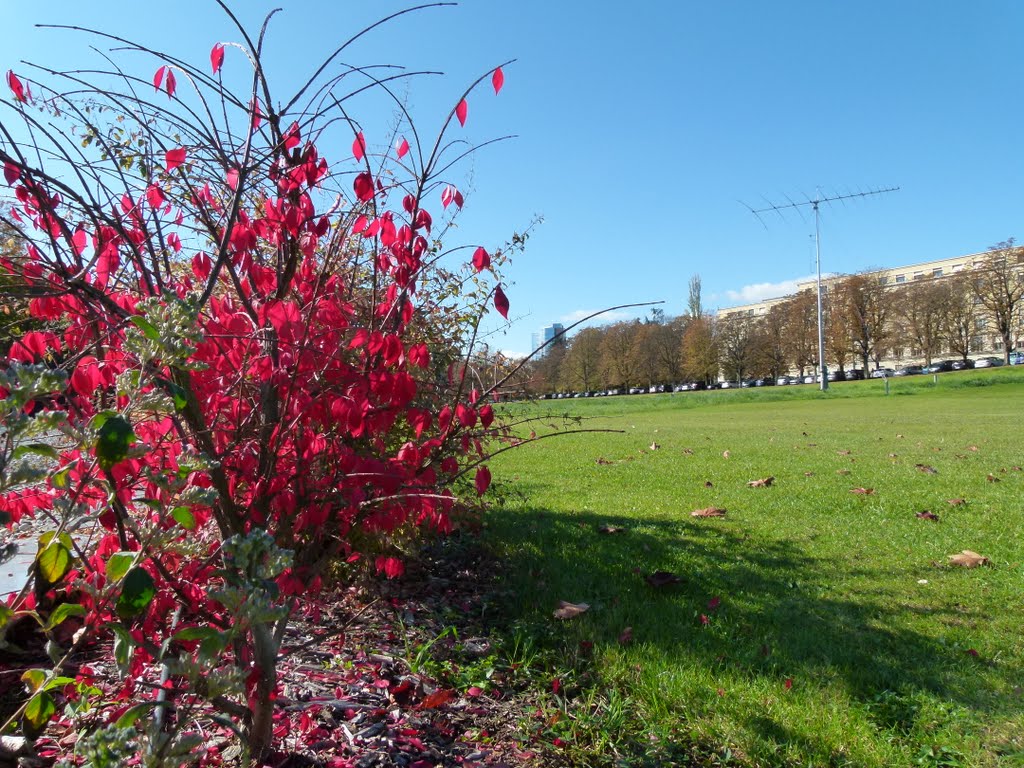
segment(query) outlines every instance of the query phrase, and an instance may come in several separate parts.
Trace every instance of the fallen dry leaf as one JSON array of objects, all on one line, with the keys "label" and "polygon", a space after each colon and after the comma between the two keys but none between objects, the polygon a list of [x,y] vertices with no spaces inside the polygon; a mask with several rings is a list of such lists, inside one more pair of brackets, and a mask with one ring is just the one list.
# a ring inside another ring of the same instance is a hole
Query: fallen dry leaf
[{"label": "fallen dry leaf", "polygon": [[718,518],[725,517],[726,513],[726,509],[713,507],[707,507],[709,508],[698,509],[691,512],[691,516],[697,518]]},{"label": "fallen dry leaf", "polygon": [[968,446],[967,450],[974,452],[978,452],[979,448],[975,445],[970,445],[972,446]]},{"label": "fallen dry leaf", "polygon": [[627,626],[620,634],[618,638],[619,644],[624,645],[628,645],[632,643],[633,639],[633,629],[631,626]]},{"label": "fallen dry leaf", "polygon": [[897,434],[896,437],[898,439],[903,439],[904,437],[904,435],[902,434]]},{"label": "fallen dry leaf", "polygon": [[611,465],[613,462],[603,457],[599,457],[595,462],[599,465]]},{"label": "fallen dry leaf", "polygon": [[653,443],[649,447],[651,451],[654,451],[660,449],[661,445],[656,442],[651,442]]},{"label": "fallen dry leaf", "polygon": [[604,534],[618,534],[623,533],[627,530],[624,527],[611,525],[604,525],[599,528],[597,532]]},{"label": "fallen dry leaf", "polygon": [[999,478],[994,475],[990,473],[987,476],[987,481],[992,483],[999,482],[1000,482],[1000,478]]},{"label": "fallen dry leaf", "polygon": [[554,617],[558,619],[565,620],[573,618],[589,610],[590,606],[585,603],[575,604],[564,601],[559,601],[559,607],[553,613]]},{"label": "fallen dry leaf", "polygon": [[644,578],[650,586],[657,588],[678,584],[683,581],[680,577],[671,572],[665,571],[655,571]]},{"label": "fallen dry leaf", "polygon": [[961,506],[965,504],[966,500],[962,498],[955,498],[949,499],[946,502],[952,506]]},{"label": "fallen dry leaf", "polygon": [[888,458],[897,458],[898,456],[898,454],[894,453],[889,453],[888,456]]},{"label": "fallen dry leaf", "polygon": [[804,473],[805,478],[806,477],[809,477],[814,476],[815,473],[812,471],[808,471]]},{"label": "fallen dry leaf", "polygon": [[849,489],[851,493],[862,495],[870,495],[874,494],[874,488],[866,488],[860,487],[858,488]]},{"label": "fallen dry leaf", "polygon": [[915,465],[918,470],[924,473],[929,474],[938,474],[937,470],[932,466],[919,463]]},{"label": "fallen dry leaf", "polygon": [[771,486],[774,482],[774,476],[769,476],[767,477],[750,481],[747,484],[748,487],[754,488],[763,487],[767,487]]},{"label": "fallen dry leaf", "polygon": [[443,705],[453,700],[456,696],[455,691],[446,689],[439,689],[425,697],[419,706],[420,709],[432,709]]},{"label": "fallen dry leaf", "polygon": [[990,559],[970,550],[964,550],[959,553],[953,555],[949,555],[948,558],[951,564],[967,568],[972,568],[988,564]]},{"label": "fallen dry leaf", "polygon": [[683,454],[688,455],[693,455],[693,450],[689,448],[685,448],[684,450],[683,448]]},{"label": "fallen dry leaf", "polygon": [[836,474],[841,475],[847,475],[851,474],[851,470],[845,469],[841,469],[836,471]]},{"label": "fallen dry leaf", "polygon": [[728,459],[730,456],[730,452],[729,450],[725,450],[722,455],[724,457],[722,458]]},{"label": "fallen dry leaf", "polygon": [[1016,465],[1011,467],[1012,472],[1013,471],[1018,472],[1022,471],[1022,467],[1020,466],[1016,466]]},{"label": "fallen dry leaf", "polygon": [[925,519],[933,521],[938,521],[939,519],[938,515],[934,513],[929,510],[923,510],[917,513],[916,512],[916,517],[921,519]]},{"label": "fallen dry leaf", "polygon": [[852,454],[852,451],[843,449],[844,450],[838,450],[837,453],[839,455],[847,456]]}]

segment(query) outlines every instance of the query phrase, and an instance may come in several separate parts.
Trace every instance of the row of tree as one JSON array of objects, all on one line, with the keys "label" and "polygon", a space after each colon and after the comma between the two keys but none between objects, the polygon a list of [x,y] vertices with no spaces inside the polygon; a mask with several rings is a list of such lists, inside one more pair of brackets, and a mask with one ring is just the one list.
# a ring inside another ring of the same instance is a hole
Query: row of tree
[{"label": "row of tree", "polygon": [[[760,315],[749,310],[707,314],[701,307],[699,277],[691,282],[686,314],[671,319],[656,311],[645,319],[586,328],[572,336],[558,339],[529,367],[524,388],[535,394],[563,390],[585,391],[697,381],[781,376],[792,371],[803,375],[818,368],[817,298],[813,290],[804,290],[774,304]],[[971,267],[950,275],[892,284],[882,272],[864,272],[831,280],[823,294],[823,329],[826,363],[830,370],[870,369],[885,361],[930,364],[937,355],[947,354],[966,359],[969,355],[999,349],[1006,360],[1024,334],[1024,250],[1011,239],[994,246]]]}]

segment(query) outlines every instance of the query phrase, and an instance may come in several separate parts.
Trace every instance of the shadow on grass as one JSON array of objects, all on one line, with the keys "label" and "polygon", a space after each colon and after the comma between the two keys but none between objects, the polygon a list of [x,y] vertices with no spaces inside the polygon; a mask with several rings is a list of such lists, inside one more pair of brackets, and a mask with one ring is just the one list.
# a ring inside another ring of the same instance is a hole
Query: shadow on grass
[{"label": "shadow on grass", "polygon": [[[569,647],[583,641],[614,645],[624,626],[633,627],[634,649],[642,649],[643,664],[668,669],[705,667],[714,679],[743,680],[757,690],[784,691],[787,685],[836,688],[879,727],[913,730],[919,701],[944,701],[980,715],[1014,716],[1008,681],[1022,679],[1018,659],[982,660],[943,637],[946,627],[985,622],[983,614],[967,606],[918,601],[910,585],[905,599],[892,598],[892,573],[817,556],[806,545],[783,538],[764,540],[750,536],[730,521],[606,516],[590,513],[562,514],[529,507],[492,511],[489,536],[504,552],[503,580],[514,597],[509,609],[517,620],[536,627],[557,625],[555,636]],[[762,711],[749,715],[743,726],[770,743],[814,742],[813,734],[797,734]],[[553,622],[551,613],[559,599],[590,604],[592,610],[570,623]],[[659,589],[648,586],[643,577],[654,570],[669,570],[683,578],[683,583]],[[686,715],[686,693],[708,683],[699,677],[669,706]],[[600,534],[600,527],[627,526],[626,534]]]}]

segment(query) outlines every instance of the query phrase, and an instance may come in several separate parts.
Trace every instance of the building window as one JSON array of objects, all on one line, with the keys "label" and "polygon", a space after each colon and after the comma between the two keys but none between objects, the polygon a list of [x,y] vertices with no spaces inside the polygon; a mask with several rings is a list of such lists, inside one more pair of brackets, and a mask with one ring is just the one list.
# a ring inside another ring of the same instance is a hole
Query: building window
[{"label": "building window", "polygon": [[895,281],[898,285],[900,283],[904,283],[906,280],[906,276],[904,275],[898,275],[895,277]]},{"label": "building window", "polygon": [[936,268],[933,270],[932,277],[934,278],[938,278],[943,276],[943,269],[941,268]]},{"label": "building window", "polygon": [[913,278],[916,281],[924,279],[925,275],[921,272],[915,272]]},{"label": "building window", "polygon": [[971,338],[970,343],[970,351],[975,353],[983,351],[983,346],[981,337],[976,336]]},{"label": "building window", "polygon": [[884,286],[888,284],[888,277],[886,276],[882,276],[878,278],[878,281],[879,285]]}]

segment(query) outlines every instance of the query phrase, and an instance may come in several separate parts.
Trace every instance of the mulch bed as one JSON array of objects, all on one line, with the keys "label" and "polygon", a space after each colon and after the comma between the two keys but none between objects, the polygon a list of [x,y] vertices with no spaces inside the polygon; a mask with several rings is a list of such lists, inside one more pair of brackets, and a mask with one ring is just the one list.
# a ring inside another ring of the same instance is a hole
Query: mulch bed
[{"label": "mulch bed", "polygon": [[[458,682],[459,667],[490,660],[492,641],[481,618],[491,610],[494,565],[475,541],[456,538],[428,548],[400,580],[369,583],[322,595],[294,615],[285,634],[279,668],[280,693],[275,721],[275,756],[265,764],[277,768],[344,768],[456,766],[525,766],[539,764],[539,757],[524,733],[537,705],[528,691],[517,691],[500,669],[491,670],[488,679],[473,685]],[[77,737],[69,721],[55,718],[37,743],[34,756],[7,763],[0,757],[0,766],[46,766],[71,757]],[[239,755],[238,743],[220,728],[207,726],[207,765],[234,765]],[[108,647],[94,649],[76,663],[87,666],[101,690],[114,670]],[[13,660],[0,654],[0,687],[10,692],[20,668],[32,667],[39,661]],[[91,726],[106,725],[106,714]],[[439,670],[438,679],[430,677],[431,670]]]}]

